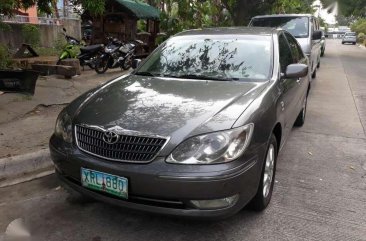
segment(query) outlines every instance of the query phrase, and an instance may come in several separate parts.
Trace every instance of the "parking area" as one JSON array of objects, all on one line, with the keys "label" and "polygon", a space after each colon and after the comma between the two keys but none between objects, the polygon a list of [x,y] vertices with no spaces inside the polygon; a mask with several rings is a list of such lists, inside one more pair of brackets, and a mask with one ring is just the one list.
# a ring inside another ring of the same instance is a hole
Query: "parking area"
[{"label": "parking area", "polygon": [[98,202],[84,202],[69,198],[67,193],[62,189],[54,175],[21,184],[0,189],[0,239],[10,222],[22,217],[34,240],[86,240],[90,241],[115,240],[182,240],[333,240],[366,240],[366,67],[366,49],[351,45],[342,45],[340,40],[328,40],[327,47],[316,79],[312,80],[312,87],[308,101],[308,109],[306,122],[302,128],[294,128],[291,135],[279,156],[274,193],[269,207],[263,213],[256,213],[245,209],[238,214],[226,220],[212,222],[185,219],[162,216],[128,210]]}]

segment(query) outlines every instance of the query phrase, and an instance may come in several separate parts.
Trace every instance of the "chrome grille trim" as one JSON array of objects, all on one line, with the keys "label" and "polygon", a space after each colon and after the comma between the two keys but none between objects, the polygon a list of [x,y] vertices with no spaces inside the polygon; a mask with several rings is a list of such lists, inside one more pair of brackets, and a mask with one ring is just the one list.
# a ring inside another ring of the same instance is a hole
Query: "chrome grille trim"
[{"label": "chrome grille trim", "polygon": [[[95,156],[99,157],[103,159],[121,162],[142,163],[147,163],[154,160],[169,141],[169,137],[165,137],[154,135],[145,135],[137,132],[125,130],[121,128],[117,127],[106,129],[101,127],[82,124],[74,125],[74,133],[77,147],[82,151]],[[113,131],[119,135],[119,139],[117,143],[113,144],[108,144],[102,139],[105,131]]]}]

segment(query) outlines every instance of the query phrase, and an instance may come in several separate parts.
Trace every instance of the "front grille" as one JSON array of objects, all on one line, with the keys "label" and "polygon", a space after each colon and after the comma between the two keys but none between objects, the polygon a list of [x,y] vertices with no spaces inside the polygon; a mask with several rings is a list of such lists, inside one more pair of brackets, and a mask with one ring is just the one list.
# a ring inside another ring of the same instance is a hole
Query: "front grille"
[{"label": "front grille", "polygon": [[103,139],[104,133],[105,131],[83,126],[77,125],[75,126],[76,142],[80,150],[110,160],[126,162],[149,162],[153,160],[167,141],[165,138],[155,137],[124,135],[119,135],[119,138],[117,142],[113,144],[106,143]]}]

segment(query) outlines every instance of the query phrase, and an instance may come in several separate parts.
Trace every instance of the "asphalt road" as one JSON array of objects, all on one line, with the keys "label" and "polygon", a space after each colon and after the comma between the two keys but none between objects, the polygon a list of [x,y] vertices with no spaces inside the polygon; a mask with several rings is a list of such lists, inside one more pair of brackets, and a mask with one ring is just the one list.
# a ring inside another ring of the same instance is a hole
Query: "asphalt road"
[{"label": "asphalt road", "polygon": [[196,221],[162,216],[127,210],[97,202],[84,203],[69,199],[65,191],[61,189],[55,177],[51,176],[15,186],[0,189],[0,238],[10,222],[21,217],[32,234],[33,240],[85,240],[89,241],[124,240],[163,240],[188,240],[302,240],[366,240],[366,67],[366,49],[350,45],[343,45],[338,41],[328,41],[326,55],[322,60],[317,79],[313,80],[308,106],[308,115],[304,128],[294,129],[279,158],[275,188],[271,204],[262,214],[244,210],[235,216],[226,220],[215,222]]}]

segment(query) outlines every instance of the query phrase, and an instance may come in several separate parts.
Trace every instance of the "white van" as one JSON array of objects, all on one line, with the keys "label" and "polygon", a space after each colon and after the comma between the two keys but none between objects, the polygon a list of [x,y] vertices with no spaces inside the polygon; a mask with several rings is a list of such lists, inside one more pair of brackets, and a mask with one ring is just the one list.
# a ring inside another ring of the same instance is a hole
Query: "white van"
[{"label": "white van", "polygon": [[322,32],[321,32],[318,19],[310,14],[283,14],[279,15],[269,15],[257,16],[253,18],[249,24],[249,26],[256,27],[277,27],[285,30],[292,34],[296,38],[300,45],[303,51],[309,58],[311,66],[312,74],[312,78],[316,78],[316,71],[320,66],[321,46],[321,42]]}]

